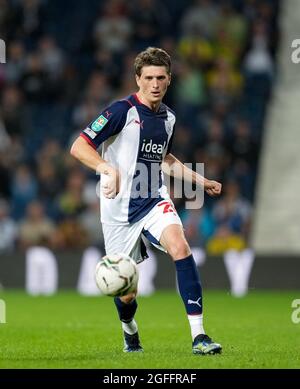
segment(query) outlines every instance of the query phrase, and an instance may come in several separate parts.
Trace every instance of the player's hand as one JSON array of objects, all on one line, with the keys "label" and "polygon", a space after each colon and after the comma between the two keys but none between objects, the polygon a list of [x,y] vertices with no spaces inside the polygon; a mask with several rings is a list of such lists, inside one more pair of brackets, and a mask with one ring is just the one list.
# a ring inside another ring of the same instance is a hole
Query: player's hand
[{"label": "player's hand", "polygon": [[110,166],[107,166],[104,171],[101,175],[101,189],[104,196],[105,197],[109,199],[115,198],[119,192],[120,188],[120,175],[118,171],[114,168]]},{"label": "player's hand", "polygon": [[222,184],[216,181],[210,180],[206,180],[204,185],[204,189],[208,195],[213,197],[215,196],[219,196],[221,193],[222,188]]}]

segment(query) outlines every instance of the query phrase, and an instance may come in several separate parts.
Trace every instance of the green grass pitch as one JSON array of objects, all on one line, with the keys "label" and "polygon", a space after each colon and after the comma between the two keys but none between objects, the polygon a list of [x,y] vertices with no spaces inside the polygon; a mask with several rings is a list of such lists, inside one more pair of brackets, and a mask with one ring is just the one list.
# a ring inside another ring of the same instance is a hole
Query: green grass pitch
[{"label": "green grass pitch", "polygon": [[145,353],[123,354],[122,349],[122,338],[120,326],[112,299],[108,297],[83,297],[72,291],[62,291],[52,297],[31,297],[20,291],[4,291],[0,295],[6,304],[6,324],[0,324],[0,368],[172,368],[178,369],[193,368],[300,368],[300,324],[294,324],[291,319],[292,310],[291,305],[293,300],[300,297],[299,292],[251,291],[245,298],[234,298],[226,291],[206,291],[204,296],[205,310],[205,325],[207,333],[223,346],[223,354],[214,356],[206,356],[192,355],[189,326],[180,297],[175,292],[161,291],[150,297],[138,298],[139,306],[136,316]]}]

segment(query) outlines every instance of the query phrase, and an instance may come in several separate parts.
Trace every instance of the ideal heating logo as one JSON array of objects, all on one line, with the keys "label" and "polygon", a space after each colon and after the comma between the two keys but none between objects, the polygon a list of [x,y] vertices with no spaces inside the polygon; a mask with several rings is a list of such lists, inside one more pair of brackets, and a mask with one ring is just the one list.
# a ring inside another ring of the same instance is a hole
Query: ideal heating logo
[{"label": "ideal heating logo", "polygon": [[157,144],[152,142],[152,140],[151,139],[148,143],[144,138],[141,151],[144,152],[158,154],[162,154],[163,151],[165,146],[166,146],[166,142],[165,142],[162,144]]},{"label": "ideal heating logo", "polygon": [[4,300],[0,299],[0,324],[5,324],[6,322],[6,305]]},{"label": "ideal heating logo", "polygon": [[143,141],[141,150],[142,154],[142,158],[144,158],[150,160],[160,160],[167,143],[166,144],[166,140],[163,144],[159,144],[155,143],[151,140],[147,142],[146,138]]},{"label": "ideal heating logo", "polygon": [[6,63],[6,45],[4,40],[0,39],[0,63]]}]

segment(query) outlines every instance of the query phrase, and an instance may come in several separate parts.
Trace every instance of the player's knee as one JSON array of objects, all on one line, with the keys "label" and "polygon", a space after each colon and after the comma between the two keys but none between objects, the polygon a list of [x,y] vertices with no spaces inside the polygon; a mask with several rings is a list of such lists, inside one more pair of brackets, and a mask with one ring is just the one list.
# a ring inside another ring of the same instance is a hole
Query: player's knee
[{"label": "player's knee", "polygon": [[169,253],[174,260],[182,259],[185,258],[191,254],[190,248],[188,244],[185,240],[182,240],[178,242],[174,242],[170,248],[169,249]]},{"label": "player's knee", "polygon": [[123,303],[128,304],[132,302],[136,297],[136,293],[130,293],[130,294],[120,297],[120,299]]}]

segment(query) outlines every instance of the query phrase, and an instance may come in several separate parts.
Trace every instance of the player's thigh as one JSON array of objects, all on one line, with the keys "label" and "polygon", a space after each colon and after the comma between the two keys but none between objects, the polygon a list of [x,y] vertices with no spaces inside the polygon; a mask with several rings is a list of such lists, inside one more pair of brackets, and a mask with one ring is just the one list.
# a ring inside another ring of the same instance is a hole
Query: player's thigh
[{"label": "player's thigh", "polygon": [[182,259],[191,254],[191,251],[188,243],[185,237],[184,231],[182,226],[177,224],[171,224],[164,228],[161,235],[160,243],[167,251],[171,255],[174,260]]},{"label": "player's thigh", "polygon": [[182,223],[171,200],[169,199],[165,199],[158,203],[147,216],[144,227],[143,233],[147,238],[152,243],[158,248],[168,252],[174,260],[184,258],[189,255],[189,249],[183,231]]},{"label": "player's thigh", "polygon": [[131,256],[135,254],[135,252],[138,257],[140,244],[142,225],[134,224],[136,225],[109,225],[103,224],[103,231],[105,247],[106,255],[110,254],[123,253]]}]

